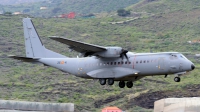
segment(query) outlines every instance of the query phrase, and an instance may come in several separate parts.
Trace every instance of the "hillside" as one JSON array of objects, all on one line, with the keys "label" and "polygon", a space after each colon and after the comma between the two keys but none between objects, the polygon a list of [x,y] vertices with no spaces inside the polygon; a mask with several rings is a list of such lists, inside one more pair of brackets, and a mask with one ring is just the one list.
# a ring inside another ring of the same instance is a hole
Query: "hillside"
[{"label": "hillside", "polygon": [[171,51],[184,52],[190,52],[187,57],[194,62],[196,69],[188,75],[180,77],[182,78],[180,83],[175,83],[173,80],[174,76],[172,75],[164,79],[164,76],[146,77],[138,81],[134,82],[134,87],[131,89],[125,88],[121,90],[116,82],[113,86],[100,86],[99,82],[95,80],[88,80],[80,78],[74,76],[46,66],[33,64],[25,63],[7,58],[8,54],[23,55],[24,57],[24,49],[23,30],[21,21],[23,17],[27,17],[27,15],[22,16],[0,16],[0,69],[0,98],[5,99],[52,102],[71,102],[75,103],[77,112],[81,110],[87,110],[91,112],[98,112],[102,107],[115,105],[128,112],[148,112],[152,111],[153,105],[153,101],[163,98],[170,97],[190,97],[188,96],[198,97],[200,80],[199,74],[200,60],[193,55],[200,52],[200,44],[190,44],[186,41],[195,40],[199,40],[200,28],[199,16],[200,14],[199,7],[195,7],[192,5],[187,5],[185,10],[183,6],[187,3],[199,5],[197,1],[193,1],[179,0],[180,4],[173,10],[163,13],[160,11],[148,11],[153,7],[165,4],[168,4],[167,9],[173,7],[174,2],[166,0],[156,0],[152,1],[146,0],[129,7],[132,10],[130,15],[134,18],[139,15],[140,18],[127,22],[115,24],[111,24],[111,22],[125,21],[131,18],[123,18],[116,16],[100,18],[86,19],[76,19],[70,20],[66,19],[54,18],[45,19],[39,18],[33,18],[33,21],[46,47],[52,50],[63,54],[70,57],[75,57],[79,54],[75,52],[69,52],[66,45],[61,44],[47,38],[49,36],[56,35],[103,46],[123,46],[124,48],[134,52],[149,52],[151,48],[153,52]]},{"label": "hillside", "polygon": [[[78,14],[88,14],[93,13],[108,12],[115,11],[121,8],[124,8],[130,5],[131,4],[137,3],[139,0],[126,0],[126,2],[123,1],[125,0],[100,0],[102,1],[96,0],[56,0],[50,0],[46,1],[43,1],[38,3],[32,4],[24,4],[12,6],[6,6],[5,5],[4,10],[13,12],[15,11],[19,11],[23,12],[25,10],[29,10],[29,11],[24,13],[28,14],[38,17],[50,17],[57,16],[64,13],[75,12]],[[40,10],[40,7],[45,7],[44,6],[49,8],[45,10]]]},{"label": "hillside", "polygon": [[199,9],[199,7],[200,1],[198,0],[189,1],[187,0],[174,0],[176,1],[172,0],[142,0],[138,3],[128,7],[129,8],[137,12],[141,12],[142,11],[150,13],[162,13],[162,14],[174,12],[181,11],[190,11],[195,9]]},{"label": "hillside", "polygon": [[0,4],[5,5],[14,5],[24,3],[30,3],[42,1],[44,0],[1,0]]}]

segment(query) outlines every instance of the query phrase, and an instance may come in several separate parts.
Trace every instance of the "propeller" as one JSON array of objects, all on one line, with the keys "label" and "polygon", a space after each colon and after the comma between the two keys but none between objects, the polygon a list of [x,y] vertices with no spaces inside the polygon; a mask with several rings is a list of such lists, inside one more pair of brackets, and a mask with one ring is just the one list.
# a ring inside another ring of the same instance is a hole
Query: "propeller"
[{"label": "propeller", "polygon": [[128,61],[128,57],[126,53],[128,53],[128,50],[126,50],[122,49],[120,55],[120,56],[123,60],[123,56],[125,56]]}]

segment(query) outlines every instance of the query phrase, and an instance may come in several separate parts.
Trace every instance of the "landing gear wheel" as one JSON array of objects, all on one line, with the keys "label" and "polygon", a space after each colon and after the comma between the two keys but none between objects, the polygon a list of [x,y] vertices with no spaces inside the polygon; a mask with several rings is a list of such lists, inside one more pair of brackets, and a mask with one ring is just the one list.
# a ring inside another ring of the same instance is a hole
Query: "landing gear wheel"
[{"label": "landing gear wheel", "polygon": [[101,85],[105,85],[106,83],[106,79],[102,79],[104,78],[100,79],[99,80],[99,81]]},{"label": "landing gear wheel", "polygon": [[108,85],[113,85],[114,83],[114,79],[110,78],[109,80],[108,78]]},{"label": "landing gear wheel", "polygon": [[125,86],[125,82],[124,81],[120,81],[119,83],[119,87],[122,88],[126,87]]},{"label": "landing gear wheel", "polygon": [[126,85],[128,88],[132,88],[133,84],[132,81],[128,81],[126,84]]},{"label": "landing gear wheel", "polygon": [[174,80],[176,82],[180,82],[181,81],[180,77],[175,77]]}]

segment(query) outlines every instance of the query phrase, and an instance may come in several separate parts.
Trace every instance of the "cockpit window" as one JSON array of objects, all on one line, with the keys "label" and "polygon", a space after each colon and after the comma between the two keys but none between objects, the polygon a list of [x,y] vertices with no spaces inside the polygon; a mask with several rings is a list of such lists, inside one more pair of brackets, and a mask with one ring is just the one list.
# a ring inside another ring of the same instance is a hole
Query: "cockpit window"
[{"label": "cockpit window", "polygon": [[178,56],[173,54],[173,55],[171,56],[176,57]]},{"label": "cockpit window", "polygon": [[180,57],[184,59],[188,59],[183,55],[181,53]]}]

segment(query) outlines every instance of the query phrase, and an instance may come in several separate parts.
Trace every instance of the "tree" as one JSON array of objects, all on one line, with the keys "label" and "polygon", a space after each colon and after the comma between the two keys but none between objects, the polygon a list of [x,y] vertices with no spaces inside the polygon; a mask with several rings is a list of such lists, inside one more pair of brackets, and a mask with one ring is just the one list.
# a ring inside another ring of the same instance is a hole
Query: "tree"
[{"label": "tree", "polygon": [[25,9],[24,8],[23,13],[27,13],[30,12],[30,9]]},{"label": "tree", "polygon": [[12,12],[5,12],[4,15],[12,15]]},{"label": "tree", "polygon": [[55,8],[51,11],[54,13],[56,13],[60,11],[62,9],[58,8]]},{"label": "tree", "polygon": [[118,15],[121,16],[125,17],[126,16],[130,15],[130,11],[126,11],[125,9],[121,9],[117,10]]}]

